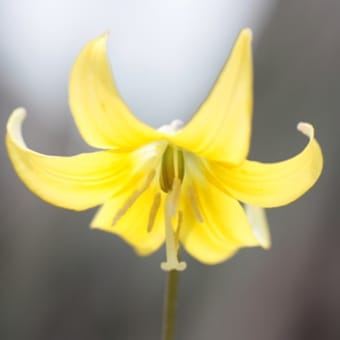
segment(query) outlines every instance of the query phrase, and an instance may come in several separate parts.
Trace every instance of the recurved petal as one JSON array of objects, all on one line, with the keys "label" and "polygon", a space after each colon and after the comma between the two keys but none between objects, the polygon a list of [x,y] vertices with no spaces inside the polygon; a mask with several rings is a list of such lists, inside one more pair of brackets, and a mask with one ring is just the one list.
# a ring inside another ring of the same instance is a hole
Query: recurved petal
[{"label": "recurved petal", "polygon": [[87,44],[78,57],[73,67],[70,78],[69,97],[70,105],[73,116],[80,132],[84,139],[88,144],[98,148],[117,148],[125,150],[131,150],[148,143],[159,137],[160,134],[137,119],[130,111],[120,96],[114,83],[106,51],[107,34],[105,34]]},{"label": "recurved petal", "polygon": [[52,204],[65,208],[77,210],[83,210],[101,204],[110,196],[114,193],[122,189],[126,184],[127,172],[133,165],[132,160],[128,155],[120,153],[116,154],[111,151],[106,151],[80,154],[72,157],[64,157],[50,156],[35,152],[29,149],[26,145],[22,137],[21,126],[25,116],[25,110],[20,108],[14,111],[8,121],[6,141],[9,156],[18,175],[21,179],[28,187],[32,191],[42,199]]},{"label": "recurved petal", "polygon": [[252,69],[251,42],[251,32],[248,28],[241,31],[230,56],[209,95],[188,124],[175,135],[172,139],[174,143],[199,155],[210,160],[220,161],[230,163],[237,164],[244,160],[248,154],[251,131],[252,107],[252,81],[253,73]]},{"label": "recurved petal", "polygon": [[[211,264],[220,262],[225,260],[236,252],[238,248],[242,247],[259,245],[243,209],[239,203],[235,200],[208,183],[201,181],[186,191],[194,190],[193,194],[189,195],[189,199],[185,199],[183,203],[183,212],[184,217],[181,235],[181,240],[188,252],[193,256],[202,262]],[[202,217],[200,223],[198,215]]]},{"label": "recurved petal", "polygon": [[129,202],[133,194],[133,187],[113,197],[100,208],[91,223],[91,227],[105,231],[117,234],[133,247],[139,255],[147,255],[157,250],[164,241],[164,217],[162,203],[161,201],[158,209],[152,209],[152,204],[157,194],[157,190],[155,186],[150,186],[147,190],[140,195],[134,203],[129,206]]},{"label": "recurved petal", "polygon": [[263,208],[247,204],[245,204],[245,211],[249,221],[252,227],[254,234],[258,241],[261,246],[265,249],[269,249],[271,246],[271,238],[267,219],[265,209]]},{"label": "recurved petal", "polygon": [[309,142],[302,152],[287,160],[275,163],[263,163],[252,161],[245,161],[238,167],[228,167],[224,165],[211,162],[208,166],[207,178],[221,189],[230,194],[238,200],[254,205],[262,207],[275,207],[284,205],[292,202],[302,195],[313,186],[321,174],[323,163],[322,153],[319,144],[314,138],[314,130],[312,125],[305,123],[298,123],[298,130],[310,138]]}]

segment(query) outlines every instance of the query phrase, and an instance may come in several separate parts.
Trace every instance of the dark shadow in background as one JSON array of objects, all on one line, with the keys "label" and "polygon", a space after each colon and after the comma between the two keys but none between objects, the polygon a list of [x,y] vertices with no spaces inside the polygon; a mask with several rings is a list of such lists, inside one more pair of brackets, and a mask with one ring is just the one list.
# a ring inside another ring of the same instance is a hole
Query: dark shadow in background
[{"label": "dark shadow in background", "polygon": [[[331,340],[340,339],[340,268],[339,263],[340,257],[339,178],[340,171],[339,154],[340,141],[339,137],[340,109],[339,97],[340,89],[340,41],[338,33],[340,28],[340,2],[335,0],[319,1],[304,1],[280,1],[257,47],[258,58],[255,66],[258,86],[256,92],[257,103],[256,110],[259,125],[270,127],[272,134],[282,140],[280,144],[284,145],[284,135],[280,131],[286,131],[289,116],[294,115],[300,120],[310,121],[315,124],[317,137],[323,147],[325,162],[324,172],[317,186],[308,196],[304,210],[305,216],[295,215],[297,221],[296,228],[306,225],[299,247],[307,247],[304,251],[305,260],[297,273],[298,280],[292,296],[292,305],[287,317],[286,327],[275,339],[324,339]],[[288,257],[276,271],[284,271],[296,261]],[[309,233],[311,228],[314,232],[314,238],[305,243],[303,237]],[[277,291],[281,290],[282,282],[275,282]],[[258,136],[259,144],[262,137]]]}]

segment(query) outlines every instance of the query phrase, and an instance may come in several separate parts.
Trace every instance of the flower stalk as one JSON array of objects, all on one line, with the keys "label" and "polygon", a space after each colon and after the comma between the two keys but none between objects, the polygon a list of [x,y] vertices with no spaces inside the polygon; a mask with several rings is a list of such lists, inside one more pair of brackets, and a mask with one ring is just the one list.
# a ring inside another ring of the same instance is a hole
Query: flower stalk
[{"label": "flower stalk", "polygon": [[178,270],[172,270],[167,273],[167,285],[165,293],[164,308],[163,331],[163,335],[162,340],[175,340],[176,311],[177,303],[177,294],[179,274]]}]

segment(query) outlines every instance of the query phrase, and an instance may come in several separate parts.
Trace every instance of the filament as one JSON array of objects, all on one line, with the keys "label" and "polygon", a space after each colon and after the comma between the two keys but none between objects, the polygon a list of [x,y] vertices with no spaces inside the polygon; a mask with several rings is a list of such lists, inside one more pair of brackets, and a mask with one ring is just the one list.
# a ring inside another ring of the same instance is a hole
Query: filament
[{"label": "filament", "polygon": [[189,199],[195,215],[197,219],[200,223],[203,223],[204,221],[201,214],[198,203],[197,194],[193,186],[190,186],[189,189]]},{"label": "filament", "polygon": [[172,191],[167,195],[171,195],[172,198],[169,205],[170,209],[169,213],[171,217],[174,217],[176,214],[178,206],[180,195],[181,186],[181,182],[180,179],[176,178],[174,180]]},{"label": "filament", "polygon": [[179,244],[180,233],[183,221],[183,213],[182,211],[178,211],[177,224],[176,232],[175,233],[175,238],[177,249],[178,252]]},{"label": "filament", "polygon": [[156,216],[160,206],[161,200],[161,194],[158,192],[154,197],[152,205],[150,209],[148,222],[147,229],[148,232],[151,232],[153,228],[155,221]]},{"label": "filament", "polygon": [[113,220],[112,225],[113,226],[123,217],[128,210],[142,194],[146,191],[154,177],[156,172],[153,169],[148,175],[142,187],[132,193],[132,194],[118,211],[115,216]]}]

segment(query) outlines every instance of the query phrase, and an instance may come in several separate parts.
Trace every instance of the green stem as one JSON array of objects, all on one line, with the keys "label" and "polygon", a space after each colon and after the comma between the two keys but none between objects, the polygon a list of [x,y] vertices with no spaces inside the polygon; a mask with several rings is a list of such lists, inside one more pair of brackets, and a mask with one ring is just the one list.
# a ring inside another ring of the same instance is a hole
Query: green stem
[{"label": "green stem", "polygon": [[163,332],[163,340],[174,340],[175,338],[176,311],[177,297],[178,277],[179,273],[175,270],[168,271],[167,286],[165,300]]}]

